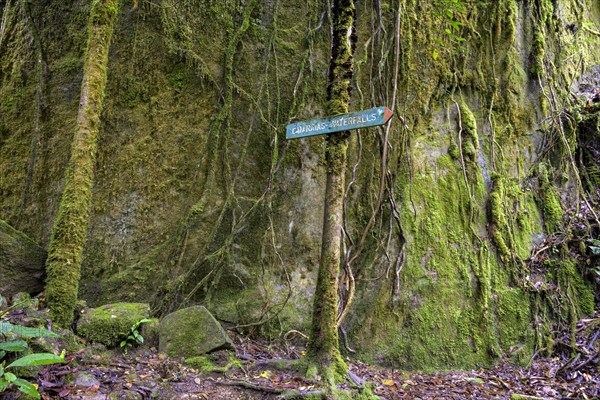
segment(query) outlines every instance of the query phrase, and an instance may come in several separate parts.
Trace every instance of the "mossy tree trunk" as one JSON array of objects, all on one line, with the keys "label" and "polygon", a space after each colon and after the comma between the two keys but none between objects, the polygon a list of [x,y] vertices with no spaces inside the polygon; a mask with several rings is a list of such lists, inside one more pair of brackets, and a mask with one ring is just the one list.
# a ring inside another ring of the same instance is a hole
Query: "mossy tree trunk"
[{"label": "mossy tree trunk", "polygon": [[[311,332],[308,347],[309,375],[320,375],[326,385],[332,385],[344,378],[347,368],[339,352],[337,326],[338,302],[338,276],[340,267],[342,232],[343,204],[347,146],[347,139],[350,133],[346,131],[328,136],[326,150],[327,173],[320,263],[314,299]],[[353,70],[353,52],[356,40],[354,29],[355,9],[354,0],[333,0],[333,32],[329,73],[327,114],[332,115],[347,113],[350,99]]]},{"label": "mossy tree trunk", "polygon": [[75,133],[71,145],[71,157],[67,168],[64,187],[48,251],[48,258],[46,264],[47,277],[46,294],[52,317],[58,325],[68,326],[73,320],[73,311],[76,303],[80,276],[82,252],[86,236],[94,175],[94,168],[101,111],[106,83],[106,70],[108,62],[108,54],[116,18],[120,8],[120,0],[97,0],[93,5],[89,19],[88,38],[79,108]]}]

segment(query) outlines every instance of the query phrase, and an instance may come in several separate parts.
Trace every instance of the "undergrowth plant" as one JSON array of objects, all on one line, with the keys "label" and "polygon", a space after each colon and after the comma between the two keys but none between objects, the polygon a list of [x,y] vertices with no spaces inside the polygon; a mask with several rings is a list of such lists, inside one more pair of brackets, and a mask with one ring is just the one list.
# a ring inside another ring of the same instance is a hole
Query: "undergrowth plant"
[{"label": "undergrowth plant", "polygon": [[437,0],[433,2],[434,8],[433,15],[442,22],[443,35],[434,39],[437,45],[432,54],[434,60],[438,58],[439,54],[438,50],[453,53],[466,50],[462,43],[467,40],[459,34],[463,25],[460,20],[465,12],[465,8],[462,0]]},{"label": "undergrowth plant", "polygon": [[140,332],[140,328],[142,324],[146,323],[151,322],[151,319],[144,318],[138,321],[132,325],[129,332],[122,334],[126,337],[120,342],[120,347],[124,349],[125,353],[127,353],[128,347],[132,347],[134,343],[135,344],[143,344],[144,339]]},{"label": "undergrowth plant", "polygon": [[[64,352],[59,356],[49,353],[32,353],[18,358],[6,365],[7,362],[15,357],[13,353],[19,353],[27,350],[29,347],[27,343],[23,338],[50,337],[61,337],[50,330],[39,328],[34,328],[11,324],[10,322],[0,320],[0,337],[2,337],[2,341],[0,341],[0,393],[4,392],[11,385],[15,386],[22,392],[33,398],[37,399],[41,398],[37,389],[37,385],[18,377],[14,368],[21,367],[33,367],[42,365],[46,365],[64,362]],[[9,334],[16,338],[9,340],[5,340]],[[0,312],[0,317],[6,315],[7,310]]]}]

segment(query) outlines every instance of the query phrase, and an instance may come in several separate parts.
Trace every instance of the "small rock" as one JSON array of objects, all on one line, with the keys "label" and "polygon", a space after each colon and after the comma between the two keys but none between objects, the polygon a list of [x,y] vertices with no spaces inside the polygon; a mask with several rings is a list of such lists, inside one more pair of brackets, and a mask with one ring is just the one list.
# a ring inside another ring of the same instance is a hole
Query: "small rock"
[{"label": "small rock", "polygon": [[100,386],[99,380],[92,374],[86,371],[80,371],[76,376],[73,382],[73,386],[78,386],[86,388],[90,388],[96,386]]}]

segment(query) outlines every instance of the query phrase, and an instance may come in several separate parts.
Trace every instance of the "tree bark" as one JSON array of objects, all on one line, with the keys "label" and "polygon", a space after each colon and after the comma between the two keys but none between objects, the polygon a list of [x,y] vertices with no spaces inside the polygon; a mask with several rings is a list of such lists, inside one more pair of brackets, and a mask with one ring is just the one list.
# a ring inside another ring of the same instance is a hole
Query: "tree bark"
[{"label": "tree bark", "polygon": [[77,124],[71,147],[71,157],[67,168],[65,184],[49,247],[46,265],[47,276],[46,295],[54,322],[67,327],[72,321],[77,298],[81,267],[81,257],[87,231],[94,175],[94,169],[101,112],[106,82],[106,70],[108,62],[108,54],[116,18],[120,8],[120,0],[98,0],[94,5],[90,15],[87,47]]},{"label": "tree bark", "polygon": [[44,287],[44,265],[47,255],[45,250],[22,232],[16,230],[0,219],[0,294],[8,297],[20,292],[26,292],[33,295],[42,291]]},{"label": "tree bark", "polygon": [[[328,136],[326,151],[327,173],[321,254],[313,307],[313,317],[307,355],[309,363],[308,375],[321,375],[325,384],[332,385],[345,379],[347,367],[339,351],[337,324],[338,302],[338,277],[340,268],[341,252],[343,206],[347,145],[347,139],[351,132],[345,131]],[[353,53],[356,40],[354,29],[355,11],[354,0],[333,0],[333,30],[329,76],[327,112],[331,116],[348,113],[351,91],[351,83],[353,72]]]}]

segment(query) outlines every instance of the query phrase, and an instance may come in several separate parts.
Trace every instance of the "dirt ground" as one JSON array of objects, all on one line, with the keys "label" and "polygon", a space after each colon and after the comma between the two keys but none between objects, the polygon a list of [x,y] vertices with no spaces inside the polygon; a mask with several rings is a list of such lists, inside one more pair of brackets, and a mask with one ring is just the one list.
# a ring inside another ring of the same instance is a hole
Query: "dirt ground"
[{"label": "dirt ground", "polygon": [[[319,382],[306,380],[302,374],[276,368],[268,360],[301,358],[303,345],[275,344],[235,336],[235,353],[220,352],[211,356],[214,364],[224,366],[233,358],[242,362],[222,372],[202,372],[160,354],[154,349],[134,349],[125,354],[120,350],[99,350],[92,347],[67,357],[67,364],[45,366],[36,378],[43,399],[103,400],[108,399],[220,399],[227,400],[301,398],[303,396],[283,397],[293,391],[297,394],[315,393]],[[599,359],[596,344],[599,335],[600,319],[588,319],[580,344],[589,350],[587,357],[569,358],[554,357],[535,360],[527,367],[518,367],[502,361],[495,368],[431,374],[419,374],[372,366],[356,361],[348,361],[351,372],[357,381],[371,386],[380,398],[389,400],[400,399],[592,399],[600,397],[600,383],[598,371]],[[21,398],[15,391],[0,396],[7,400]]]}]

